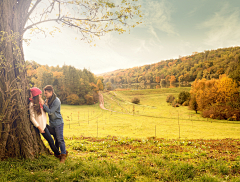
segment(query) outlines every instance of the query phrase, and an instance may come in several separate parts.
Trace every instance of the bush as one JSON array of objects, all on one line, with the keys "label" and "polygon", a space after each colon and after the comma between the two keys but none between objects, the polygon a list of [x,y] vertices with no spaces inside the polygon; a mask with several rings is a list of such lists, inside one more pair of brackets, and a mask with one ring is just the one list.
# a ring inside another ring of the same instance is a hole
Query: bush
[{"label": "bush", "polygon": [[93,96],[92,96],[88,94],[84,96],[85,100],[86,100],[86,104],[90,105],[94,104],[94,101]]},{"label": "bush", "polygon": [[68,96],[67,97],[67,104],[72,105],[78,105],[80,102],[79,98],[77,94],[72,94]]},{"label": "bush", "polygon": [[178,104],[177,100],[175,100],[172,102],[172,106],[175,107],[179,107],[179,102]]},{"label": "bush", "polygon": [[178,97],[179,101],[178,103],[182,105],[183,103],[189,100],[190,100],[190,93],[186,91],[181,91],[183,92],[180,92]]},{"label": "bush", "polygon": [[203,111],[202,113],[203,117],[214,118],[212,119],[228,120],[232,120],[230,121],[236,120],[240,121],[240,109],[232,108],[231,106],[217,105],[213,105],[204,110]]},{"label": "bush", "polygon": [[189,106],[189,100],[186,101],[181,105],[185,106]]},{"label": "bush", "polygon": [[196,99],[197,98],[193,95],[192,95],[190,100],[189,103],[189,107],[191,110],[195,110],[197,114],[198,109],[198,105]]},{"label": "bush", "polygon": [[168,103],[172,103],[175,99],[176,98],[172,95],[168,95],[166,99],[167,104]]},{"label": "bush", "polygon": [[135,104],[139,104],[140,103],[140,99],[136,97],[135,97],[130,101]]}]

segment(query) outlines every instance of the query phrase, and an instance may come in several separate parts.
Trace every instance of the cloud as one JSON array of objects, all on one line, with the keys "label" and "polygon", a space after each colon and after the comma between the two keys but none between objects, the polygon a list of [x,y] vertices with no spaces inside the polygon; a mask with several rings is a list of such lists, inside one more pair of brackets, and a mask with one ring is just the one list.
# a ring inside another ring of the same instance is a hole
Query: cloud
[{"label": "cloud", "polygon": [[158,42],[160,42],[160,40],[153,26],[150,25],[149,28],[149,32],[155,37]]},{"label": "cloud", "polygon": [[171,22],[171,14],[173,13],[173,9],[172,4],[165,0],[158,1],[160,0],[154,0],[142,1],[144,0],[140,1],[140,5],[141,3],[143,8],[142,8],[144,15],[144,22],[147,27],[150,27],[150,30],[152,30],[151,27],[157,28],[159,30],[168,34],[169,35],[178,35],[178,34],[175,29],[173,24]]},{"label": "cloud", "polygon": [[229,3],[225,3],[220,11],[215,13],[212,18],[198,25],[198,28],[203,29],[208,29],[207,33],[207,37],[204,41],[205,44],[213,46],[223,47],[235,45],[239,45],[240,39],[240,30],[239,32],[240,26],[240,22],[239,15],[240,17],[240,12],[239,8],[237,8],[229,7]]}]

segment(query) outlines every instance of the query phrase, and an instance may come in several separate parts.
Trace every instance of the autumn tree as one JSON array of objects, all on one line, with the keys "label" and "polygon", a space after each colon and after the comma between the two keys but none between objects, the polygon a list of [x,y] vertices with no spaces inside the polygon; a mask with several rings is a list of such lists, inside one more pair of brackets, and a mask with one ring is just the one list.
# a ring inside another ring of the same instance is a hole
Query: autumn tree
[{"label": "autumn tree", "polygon": [[111,82],[107,82],[106,85],[106,89],[108,90],[112,90],[112,83]]},{"label": "autumn tree", "polygon": [[197,111],[199,110],[198,107],[199,109],[197,101],[196,100],[196,96],[195,95],[191,95],[191,98],[189,104],[189,108],[193,110],[197,113]]},{"label": "autumn tree", "polygon": [[183,92],[180,92],[178,96],[178,100],[179,104],[182,104],[187,101],[190,100],[190,93],[186,91],[181,91]]},{"label": "autumn tree", "polygon": [[173,75],[172,75],[169,80],[170,81],[170,85],[171,85],[176,82],[176,77]]},{"label": "autumn tree", "polygon": [[[48,33],[52,34],[54,30],[57,31],[62,26],[71,27],[80,32],[81,39],[91,43],[94,37],[98,37],[103,36],[107,33],[114,31],[122,33],[128,29],[134,27],[141,22],[134,18],[141,18],[141,14],[140,7],[135,0],[124,0],[117,4],[107,0],[101,0],[83,1],[77,0],[73,1],[59,0],[0,0],[0,90],[0,159],[10,157],[18,157],[33,158],[41,152],[44,152],[46,149],[42,142],[38,133],[33,128],[28,116],[28,105],[27,101],[29,96],[27,91],[29,87],[26,78],[26,71],[24,67],[24,58],[22,42],[24,41],[23,36],[26,31],[41,32],[46,35]],[[41,26],[44,22],[56,22],[56,26],[50,31]],[[40,8],[45,7],[44,10]]]},{"label": "autumn tree", "polygon": [[166,87],[167,83],[165,79],[161,79],[160,84],[161,87]]},{"label": "autumn tree", "polygon": [[159,83],[160,83],[160,76],[156,76],[156,82]]},{"label": "autumn tree", "polygon": [[184,76],[182,75],[181,74],[178,78],[179,84],[183,82]]},{"label": "autumn tree", "polygon": [[[235,113],[235,112],[239,113],[239,118],[240,116],[240,112],[239,108],[240,104],[239,89],[235,81],[225,75],[222,75],[217,81],[216,79],[208,80],[204,79],[200,80],[195,80],[192,85],[191,92],[190,90],[191,95],[190,106],[192,102],[193,103],[195,104],[195,100],[196,100],[196,104],[198,108],[198,110],[203,111],[209,110],[209,114],[211,109],[212,113],[225,107],[224,112],[229,113]],[[205,116],[210,116],[210,115],[205,112]],[[215,112],[215,118],[217,118],[216,114]],[[218,112],[218,114],[223,114],[219,112]],[[221,118],[224,118],[224,117],[221,116]]]},{"label": "autumn tree", "polygon": [[103,84],[101,80],[99,78],[97,82],[97,88],[98,86],[99,90],[103,90]]}]

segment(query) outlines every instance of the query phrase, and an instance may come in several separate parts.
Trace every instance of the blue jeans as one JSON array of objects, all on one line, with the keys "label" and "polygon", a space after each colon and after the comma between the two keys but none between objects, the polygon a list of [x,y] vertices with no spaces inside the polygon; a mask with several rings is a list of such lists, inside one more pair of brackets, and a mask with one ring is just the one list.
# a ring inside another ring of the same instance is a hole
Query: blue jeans
[{"label": "blue jeans", "polygon": [[60,155],[59,149],[54,145],[54,142],[49,131],[47,127],[44,129],[45,133],[41,133],[44,138],[46,139],[49,144],[50,147],[54,153],[54,154],[59,155]]},{"label": "blue jeans", "polygon": [[51,135],[53,135],[55,140],[55,145],[58,150],[60,146],[61,154],[66,154],[65,142],[63,136],[63,131],[64,123],[63,123],[59,125],[55,127],[54,127],[47,125],[47,127]]}]

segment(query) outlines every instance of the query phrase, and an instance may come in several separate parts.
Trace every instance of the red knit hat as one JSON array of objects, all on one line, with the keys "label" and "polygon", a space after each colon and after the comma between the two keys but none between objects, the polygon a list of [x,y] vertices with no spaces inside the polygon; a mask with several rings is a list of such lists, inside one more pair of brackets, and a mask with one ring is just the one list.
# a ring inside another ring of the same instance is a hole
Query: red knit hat
[{"label": "red knit hat", "polygon": [[42,94],[42,92],[39,88],[35,87],[34,87],[30,89],[31,92],[33,97],[38,96],[36,95]]}]

